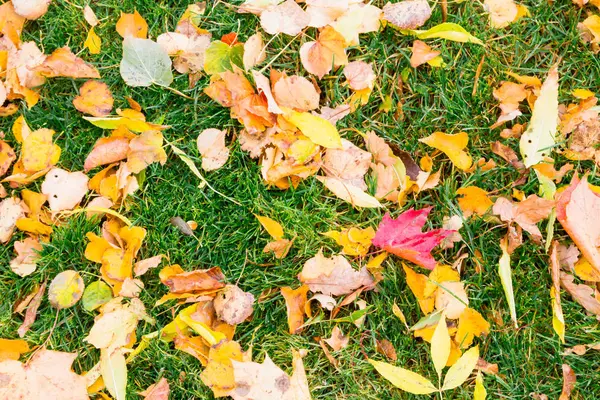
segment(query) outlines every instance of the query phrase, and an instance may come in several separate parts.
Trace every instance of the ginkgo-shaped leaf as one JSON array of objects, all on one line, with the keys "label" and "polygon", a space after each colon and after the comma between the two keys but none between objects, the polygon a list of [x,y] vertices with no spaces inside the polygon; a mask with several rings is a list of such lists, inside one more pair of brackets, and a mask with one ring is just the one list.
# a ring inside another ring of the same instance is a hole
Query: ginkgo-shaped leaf
[{"label": "ginkgo-shaped leaf", "polygon": [[79,273],[73,270],[67,270],[58,274],[52,281],[48,290],[48,297],[51,305],[58,309],[69,308],[76,304],[83,295],[84,287],[84,283]]},{"label": "ginkgo-shaped leaf", "polygon": [[422,233],[422,229],[432,208],[431,207],[419,210],[410,209],[402,213],[394,221],[387,212],[380,224],[372,244],[389,252],[423,267],[433,270],[437,262],[430,253],[432,249],[438,245],[444,238],[454,232],[453,230],[438,229]]},{"label": "ginkgo-shaped leaf", "polygon": [[431,354],[433,363],[437,373],[441,377],[442,370],[445,367],[451,352],[451,341],[446,322],[446,317],[442,315],[435,329],[431,339]]},{"label": "ginkgo-shaped leaf", "polygon": [[446,375],[443,383],[442,390],[448,390],[456,388],[466,381],[477,364],[479,357],[479,351],[478,346],[475,346],[466,351],[458,360],[456,363],[451,366]]},{"label": "ginkgo-shaped leaf", "polygon": [[419,139],[419,141],[424,143],[431,147],[439,150],[446,154],[457,168],[464,171],[469,169],[472,164],[472,158],[464,149],[468,146],[469,138],[467,132],[462,132],[453,135],[440,132],[434,132],[433,134],[425,138]]},{"label": "ginkgo-shaped leaf", "polygon": [[146,87],[155,84],[160,86],[167,87],[173,82],[173,75],[171,69],[172,63],[170,58],[166,51],[157,43],[149,39],[142,39],[131,36],[127,36],[123,43],[123,57],[120,64],[120,73],[127,85],[137,87]]},{"label": "ginkgo-shaped leaf", "polygon": [[385,378],[398,388],[413,394],[430,394],[438,391],[431,381],[416,373],[400,367],[396,367],[387,363],[368,359],[369,363]]},{"label": "ginkgo-shaped leaf", "polygon": [[525,167],[530,167],[539,163],[547,156],[551,153],[556,143],[556,135],[559,118],[558,117],[558,65],[554,65],[550,70],[547,77],[542,86],[538,97],[534,104],[531,120],[526,130],[521,137],[520,142],[520,150]]}]

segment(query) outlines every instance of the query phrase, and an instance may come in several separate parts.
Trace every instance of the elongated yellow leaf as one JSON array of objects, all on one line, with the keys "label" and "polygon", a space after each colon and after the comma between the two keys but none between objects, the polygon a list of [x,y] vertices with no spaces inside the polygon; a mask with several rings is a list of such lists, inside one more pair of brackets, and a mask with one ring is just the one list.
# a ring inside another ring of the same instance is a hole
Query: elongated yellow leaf
[{"label": "elongated yellow leaf", "polygon": [[394,302],[392,309],[394,315],[404,324],[407,329],[409,329],[406,318],[404,314],[397,304]]},{"label": "elongated yellow leaf", "polygon": [[477,364],[479,357],[479,350],[477,346],[471,348],[467,351],[451,366],[446,375],[443,383],[442,390],[448,390],[456,388],[466,381]]},{"label": "elongated yellow leaf", "polygon": [[284,231],[281,225],[277,222],[269,217],[261,216],[255,214],[255,216],[268,233],[276,240],[283,239]]},{"label": "elongated yellow leaf", "polygon": [[540,162],[551,153],[556,143],[556,136],[558,121],[558,65],[554,65],[550,70],[547,78],[544,82],[540,91],[540,95],[535,102],[530,123],[520,139],[520,150],[525,166],[530,167]]},{"label": "elongated yellow leaf", "polygon": [[167,128],[168,126],[159,125],[146,122],[141,120],[137,120],[125,117],[117,116],[110,116],[108,117],[83,117],[83,118],[99,128],[113,130],[118,128],[119,126],[124,125],[130,130],[134,132],[144,132],[150,130],[161,130]]},{"label": "elongated yellow leaf", "polygon": [[100,367],[101,373],[106,387],[110,394],[117,400],[126,400],[127,372],[126,361],[121,349],[116,349],[111,353],[109,349],[101,349]]},{"label": "elongated yellow leaf", "polygon": [[84,47],[88,48],[89,52],[92,54],[99,54],[101,50],[101,38],[95,33],[94,28],[93,26],[89,31],[86,40],[84,44]]},{"label": "elongated yellow leaf", "polygon": [[342,148],[342,144],[340,136],[335,126],[330,122],[318,116],[305,112],[300,113],[293,110],[281,107],[285,113],[285,118],[296,127],[315,144],[328,148]]},{"label": "elongated yellow leaf", "polygon": [[363,191],[359,187],[345,183],[342,181],[331,177],[317,176],[316,178],[320,181],[332,192],[338,197],[350,203],[356,207],[374,208],[383,207],[377,199]]},{"label": "elongated yellow leaf", "polygon": [[438,376],[441,376],[442,371],[446,364],[451,351],[451,341],[446,322],[446,317],[442,315],[435,329],[431,339],[431,352],[432,360]]},{"label": "elongated yellow leaf", "polygon": [[454,23],[442,23],[424,31],[421,30],[409,31],[420,39],[425,39],[440,38],[458,42],[471,43],[483,45],[483,42],[479,39],[472,35],[461,26]]},{"label": "elongated yellow leaf", "polygon": [[473,400],[485,400],[487,396],[487,392],[484,386],[481,371],[478,371],[476,378],[475,385],[474,393],[473,396]]},{"label": "elongated yellow leaf", "polygon": [[508,304],[511,317],[516,329],[518,326],[516,313],[516,309],[512,279],[512,273],[510,263],[510,256],[508,252],[508,244],[506,238],[503,238],[500,242],[500,246],[502,251],[502,255],[499,261],[499,266],[498,271]]},{"label": "elongated yellow leaf", "polygon": [[398,388],[413,394],[429,394],[437,391],[437,388],[433,385],[431,381],[420,375],[411,371],[398,367],[396,367],[390,364],[369,359],[369,363],[374,366],[377,371],[385,378]]},{"label": "elongated yellow leaf", "polygon": [[[180,319],[203,338],[212,346],[218,343],[227,337],[223,333],[213,330],[205,324],[201,322],[193,320],[189,314],[186,310],[190,310],[191,308],[189,307],[183,311],[179,315]],[[195,310],[195,307],[192,309]]]}]

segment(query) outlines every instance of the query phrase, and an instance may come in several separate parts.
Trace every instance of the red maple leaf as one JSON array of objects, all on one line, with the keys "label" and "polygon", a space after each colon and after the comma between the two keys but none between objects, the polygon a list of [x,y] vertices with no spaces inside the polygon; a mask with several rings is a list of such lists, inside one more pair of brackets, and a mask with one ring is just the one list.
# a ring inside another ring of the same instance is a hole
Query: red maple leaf
[{"label": "red maple leaf", "polygon": [[387,212],[380,224],[373,240],[372,244],[409,261],[428,269],[433,270],[436,265],[436,261],[430,253],[432,249],[438,245],[443,239],[455,231],[451,230],[439,229],[426,232],[421,232],[432,207],[419,210],[410,209],[400,214],[394,221]]}]

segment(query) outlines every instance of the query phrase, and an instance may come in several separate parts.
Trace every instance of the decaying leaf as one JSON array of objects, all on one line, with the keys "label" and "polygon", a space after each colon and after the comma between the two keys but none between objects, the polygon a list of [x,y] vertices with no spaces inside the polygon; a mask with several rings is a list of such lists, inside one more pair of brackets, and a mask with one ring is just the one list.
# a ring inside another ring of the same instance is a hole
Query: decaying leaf
[{"label": "decaying leaf", "polygon": [[37,315],[37,311],[42,301],[43,297],[46,287],[46,282],[44,282],[34,294],[33,298],[27,307],[24,320],[20,327],[18,328],[17,332],[20,338],[21,336],[23,338],[35,321]]},{"label": "decaying leaf", "polygon": [[345,39],[341,34],[331,27],[326,26],[319,34],[316,42],[308,42],[302,45],[300,49],[300,58],[304,67],[308,72],[321,78],[331,71],[332,65],[336,67],[347,64],[348,60],[346,54],[346,50],[347,44]]},{"label": "decaying leaf", "polygon": [[593,288],[585,284],[579,284],[574,281],[575,277],[572,275],[564,272],[560,272],[560,282],[562,287],[570,294],[572,298],[580,304],[589,312],[596,315],[600,315],[600,303],[595,296],[595,292]]},{"label": "decaying leaf", "polygon": [[43,250],[41,243],[36,238],[26,238],[22,241],[15,241],[14,246],[15,251],[18,256],[10,261],[10,267],[13,272],[22,277],[32,274],[36,269],[36,263],[39,258],[39,252]]},{"label": "decaying leaf", "polygon": [[[415,68],[425,63],[429,63],[431,65],[433,62],[435,66],[435,64],[433,60],[440,56],[441,52],[434,50],[424,42],[419,40],[414,40],[412,48],[412,54],[410,59],[410,63],[411,67]],[[401,2],[397,4],[402,4]]]},{"label": "decaying leaf", "polygon": [[202,156],[202,168],[206,171],[216,170],[224,165],[227,161],[229,157],[229,149],[226,147],[225,142],[226,131],[212,128],[210,129],[206,129],[200,133],[197,139],[197,146],[198,150]]},{"label": "decaying leaf", "polygon": [[430,17],[432,12],[431,8],[427,0],[406,0],[395,3],[388,3],[383,7],[384,19],[400,29],[415,29],[423,26]]},{"label": "decaying leaf", "polygon": [[62,77],[99,79],[100,75],[96,68],[88,64],[82,59],[73,54],[69,47],[63,47],[56,50],[44,60],[42,64],[34,68],[33,70],[43,76],[49,78]]},{"label": "decaying leaf", "polygon": [[382,207],[381,203],[374,197],[366,193],[359,187],[345,182],[337,178],[317,176],[316,178],[320,181],[339,198],[348,202],[356,207],[375,208]]},{"label": "decaying leaf", "polygon": [[291,287],[282,287],[281,290],[282,296],[284,297],[287,311],[287,316],[289,331],[290,334],[295,334],[299,332],[299,328],[304,324],[305,306],[307,302],[307,293],[309,289],[308,285],[303,285],[296,289],[292,289]]},{"label": "decaying leaf", "polygon": [[145,391],[138,393],[143,396],[144,396],[144,400],[168,400],[170,392],[170,387],[167,379],[163,377],[157,383],[150,385]]},{"label": "decaying leaf", "polygon": [[343,334],[342,330],[336,325],[333,329],[330,338],[324,339],[325,343],[327,343],[334,351],[338,351],[348,346],[349,342],[349,337]]},{"label": "decaying leaf", "polygon": [[71,307],[77,303],[82,297],[84,289],[84,283],[79,273],[73,270],[66,270],[56,275],[50,284],[48,291],[48,297],[51,305],[58,309],[62,309]]},{"label": "decaying leaf", "polygon": [[571,396],[571,393],[576,383],[576,375],[570,366],[566,364],[562,364],[563,382],[562,391],[559,400],[569,400]]},{"label": "decaying leaf", "polygon": [[523,201],[515,203],[503,197],[499,197],[494,204],[492,210],[494,214],[499,216],[501,220],[511,223],[513,222],[517,224],[526,231],[531,234],[533,239],[539,242],[542,237],[541,233],[536,224],[541,221],[547,218],[555,205],[554,201],[541,198],[536,195],[530,195]]},{"label": "decaying leaf", "polygon": [[90,80],[84,83],[79,90],[79,95],[73,99],[73,104],[76,109],[82,112],[96,117],[109,116],[112,110],[114,101],[108,85],[102,82]]},{"label": "decaying leaf", "polygon": [[88,184],[89,178],[82,172],[69,172],[59,168],[54,168],[48,172],[41,188],[42,194],[48,196],[48,202],[51,210],[55,212],[72,209],[81,202],[88,190]]},{"label": "decaying leaf", "polygon": [[29,20],[35,20],[39,18],[44,15],[47,11],[50,4],[52,0],[11,0],[14,7],[15,12],[19,15]]},{"label": "decaying leaf", "polygon": [[362,61],[354,61],[347,64],[344,68],[344,75],[350,88],[357,91],[367,89],[372,89],[376,78],[376,76],[371,65]]},{"label": "decaying leaf", "polygon": [[253,311],[254,297],[251,293],[245,292],[235,285],[228,285],[218,293],[214,300],[214,307],[218,318],[223,321],[231,325],[236,325],[241,323],[251,316]]},{"label": "decaying leaf", "polygon": [[286,0],[286,1],[262,13],[260,19],[261,25],[266,32],[272,35],[282,33],[293,36],[298,34],[308,25],[310,18],[308,14],[293,0]]}]

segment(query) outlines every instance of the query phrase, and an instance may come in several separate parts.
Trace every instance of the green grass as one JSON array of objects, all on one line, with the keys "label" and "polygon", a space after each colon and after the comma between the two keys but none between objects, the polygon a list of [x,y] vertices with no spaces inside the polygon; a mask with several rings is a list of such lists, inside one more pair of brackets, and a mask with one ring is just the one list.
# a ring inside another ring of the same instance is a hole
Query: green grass
[{"label": "green grass", "polygon": [[[418,157],[430,152],[418,139],[437,131],[469,133],[471,155],[496,159],[497,169],[467,175],[452,168],[448,160],[438,157],[434,166],[443,170],[441,185],[408,201],[406,207],[434,206],[430,226],[439,227],[443,216],[458,213],[455,190],[464,185],[475,185],[510,197],[510,186],[519,174],[490,152],[488,144],[499,139],[499,130],[488,129],[499,113],[491,93],[509,71],[543,77],[550,66],[561,58],[560,101],[573,101],[568,92],[577,87],[598,91],[600,60],[579,40],[576,26],[592,8],[581,11],[568,0],[557,0],[551,5],[544,1],[524,1],[533,15],[503,30],[490,29],[482,5],[476,2],[450,3],[448,21],[460,24],[487,43],[486,47],[435,40],[430,42],[441,51],[447,67],[433,70],[427,66],[410,69],[411,39],[391,30],[361,36],[361,44],[349,51],[350,59],[372,62],[379,76],[370,103],[337,124],[344,136],[363,146],[358,136],[349,129],[372,130]],[[396,216],[401,210],[389,203],[384,210],[357,210],[333,196],[312,178],[285,192],[264,186],[257,163],[232,142],[230,161],[221,169],[204,175],[216,189],[236,199],[241,207],[198,185],[199,181],[172,152],[165,166],[153,165],[146,170],[146,180],[126,216],[149,231],[139,259],[162,253],[188,270],[220,265],[229,281],[258,296],[262,291],[287,285],[298,286],[297,276],[304,263],[322,247],[328,255],[339,249],[319,232],[351,226],[376,227],[385,210]],[[549,261],[542,247],[528,241],[513,256],[512,265],[520,329],[513,329],[496,268],[500,254],[499,241],[505,230],[479,219],[470,219],[462,232],[466,242],[436,253],[437,259],[451,264],[462,247],[471,257],[477,248],[483,255],[483,273],[476,274],[472,260],[466,260],[463,276],[472,305],[492,323],[491,335],[479,341],[483,358],[500,366],[500,375],[484,378],[490,399],[524,399],[533,391],[557,398],[562,386],[561,363],[569,363],[577,375],[576,399],[600,398],[597,376],[600,369],[600,353],[592,351],[583,356],[565,356],[551,325]],[[292,348],[308,348],[305,366],[314,399],[404,399],[417,398],[392,387],[366,362],[364,354],[376,358],[375,339],[390,339],[399,354],[397,364],[434,378],[428,345],[412,338],[390,311],[396,301],[411,324],[423,316],[407,285],[397,257],[385,261],[385,279],[376,290],[362,296],[372,308],[362,329],[347,324],[342,327],[351,336],[350,346],[334,354],[340,362],[338,370],[329,364],[314,337],[329,337],[333,323],[314,324],[300,335],[288,335],[284,300],[279,294],[257,305],[252,320],[239,325],[235,337],[245,349],[252,345],[255,359],[261,361],[266,353],[289,373]],[[103,79],[112,89],[116,107],[126,107],[125,95],[138,100],[150,121],[162,120],[173,127],[164,133],[198,161],[194,138],[204,129],[215,127],[235,132],[241,128],[225,110],[201,92],[209,80],[204,76],[194,90],[187,90],[187,76],[177,75],[173,86],[195,99],[190,101],[160,88],[131,88],[124,85],[118,71],[121,39],[113,29],[121,11],[131,12],[136,8],[148,22],[151,38],[172,29],[187,5],[186,1],[106,0],[91,4],[102,23],[96,30],[103,40],[102,54],[94,56],[81,49],[88,29],[78,1],[55,1],[41,20],[27,23],[22,40],[33,40],[47,53],[66,44],[100,69]],[[0,249],[3,262],[0,272],[0,337],[14,338],[22,317],[11,314],[13,303],[39,282],[52,279],[60,270],[80,270],[87,285],[99,276],[99,266],[84,259],[85,233],[100,228],[78,215],[56,229],[35,274],[20,279],[9,270],[8,263],[13,256],[12,242]],[[82,170],[84,160],[95,141],[106,133],[84,121],[71,102],[82,82],[55,78],[41,88],[42,101],[30,110],[22,110],[31,128],[47,127],[59,132],[57,142],[64,150],[58,166],[71,170]],[[195,359],[156,340],[129,365],[129,399],[164,375],[171,384],[173,399],[213,399],[211,391],[198,379],[203,366]],[[74,368],[83,372],[98,361],[99,351],[82,341],[93,324],[94,316],[79,305],[58,313],[58,324],[48,344],[49,349],[79,352]],[[260,28],[256,16],[236,14],[225,2],[209,2],[203,26],[216,38],[234,30],[243,41]],[[600,330],[597,320],[563,294],[563,305],[567,326],[567,346],[597,342]],[[268,239],[251,214],[269,215],[281,222],[289,236],[298,236],[289,255],[281,262],[261,252]],[[142,278],[146,286],[141,296],[158,325],[139,324],[138,337],[166,325],[173,317],[169,305],[151,307],[166,290],[154,269]],[[294,74],[306,75],[299,61],[298,47],[316,36],[310,29],[305,37],[299,38],[273,62],[272,67]],[[335,107],[350,95],[340,70],[320,82],[322,102]],[[57,315],[44,298],[37,320],[25,338],[31,345],[44,343]],[[168,221],[173,215],[198,222],[197,235],[202,241],[181,235]],[[473,387],[471,383],[444,395],[448,399],[470,399]],[[273,40],[267,58],[275,57],[291,37],[279,37]],[[391,94],[395,108],[388,114],[378,111],[382,96]],[[14,145],[10,129],[16,115],[0,120],[0,128]],[[472,96],[476,67],[485,57],[477,93]],[[406,67],[411,70],[400,94],[396,81]],[[537,184],[531,179],[521,188],[528,194],[536,193]],[[441,22],[441,10],[436,6],[428,27]],[[578,171],[594,170],[591,162],[575,165]],[[400,102],[405,119],[393,117]],[[493,322],[494,313],[501,315],[503,326]],[[558,228],[557,237],[564,240],[567,234]],[[513,139],[504,142],[517,149],[517,142]],[[341,315],[355,310],[352,304]],[[29,186],[39,190],[40,181]]]}]

